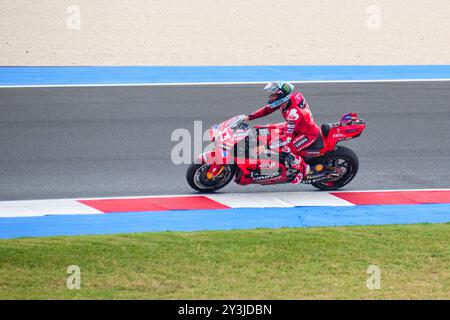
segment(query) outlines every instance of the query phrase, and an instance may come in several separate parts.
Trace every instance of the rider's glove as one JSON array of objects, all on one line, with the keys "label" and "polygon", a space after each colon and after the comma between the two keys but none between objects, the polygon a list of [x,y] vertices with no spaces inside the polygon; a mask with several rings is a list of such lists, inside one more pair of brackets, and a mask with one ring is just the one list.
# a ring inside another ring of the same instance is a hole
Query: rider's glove
[{"label": "rider's glove", "polygon": [[237,128],[242,129],[247,129],[249,124],[248,125],[248,121],[245,120],[246,116],[245,115],[241,115],[239,119],[234,123],[232,127],[233,129]]}]

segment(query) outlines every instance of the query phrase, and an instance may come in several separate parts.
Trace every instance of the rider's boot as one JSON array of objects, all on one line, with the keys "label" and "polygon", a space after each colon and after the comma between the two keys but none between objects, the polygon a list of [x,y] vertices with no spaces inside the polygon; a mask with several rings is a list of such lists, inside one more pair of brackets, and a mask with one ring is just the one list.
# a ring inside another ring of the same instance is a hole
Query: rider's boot
[{"label": "rider's boot", "polygon": [[298,172],[296,176],[291,182],[291,184],[297,184],[301,182],[305,176],[309,173],[310,169],[309,165],[305,162],[303,158],[295,154],[291,153],[286,156],[286,162],[289,168],[296,170],[298,170]]}]

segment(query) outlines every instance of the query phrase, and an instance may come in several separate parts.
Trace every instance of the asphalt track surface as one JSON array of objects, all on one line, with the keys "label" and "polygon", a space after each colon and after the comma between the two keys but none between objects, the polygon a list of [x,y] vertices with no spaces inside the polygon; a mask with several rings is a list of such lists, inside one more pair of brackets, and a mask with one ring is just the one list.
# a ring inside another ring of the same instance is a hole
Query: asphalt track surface
[{"label": "asphalt track surface", "polygon": [[[234,115],[249,113],[263,104],[266,97],[261,91],[261,85],[200,85],[194,86],[50,88],[0,88],[0,200],[176,194],[194,194],[184,179],[187,165],[173,165],[170,152],[177,142],[171,141],[171,133],[178,128],[185,128],[193,132],[194,120],[203,120],[203,130]],[[360,138],[342,143],[354,150],[360,158],[360,172],[346,190],[385,189],[450,188],[450,82],[396,82],[386,83],[305,84],[300,87],[308,100],[318,123],[337,121],[344,112],[357,111],[369,126]],[[315,191],[314,187],[306,185],[250,186],[242,187],[232,183],[221,192]],[[278,111],[271,115],[253,123],[265,123],[282,121]]]}]

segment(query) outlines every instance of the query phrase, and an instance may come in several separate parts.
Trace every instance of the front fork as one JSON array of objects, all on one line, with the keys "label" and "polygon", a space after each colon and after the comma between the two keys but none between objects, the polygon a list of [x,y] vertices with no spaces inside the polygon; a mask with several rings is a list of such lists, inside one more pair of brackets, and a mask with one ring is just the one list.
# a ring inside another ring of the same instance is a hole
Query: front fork
[{"label": "front fork", "polygon": [[209,164],[208,172],[207,170],[206,176],[208,180],[211,180],[221,175],[225,168],[225,165],[221,164],[220,165],[214,164],[210,165]]},{"label": "front fork", "polygon": [[208,180],[211,180],[221,175],[225,168],[225,164],[217,164],[216,157],[216,151],[210,151],[204,153],[199,156],[199,160],[201,163],[208,164],[209,166],[206,176]]}]

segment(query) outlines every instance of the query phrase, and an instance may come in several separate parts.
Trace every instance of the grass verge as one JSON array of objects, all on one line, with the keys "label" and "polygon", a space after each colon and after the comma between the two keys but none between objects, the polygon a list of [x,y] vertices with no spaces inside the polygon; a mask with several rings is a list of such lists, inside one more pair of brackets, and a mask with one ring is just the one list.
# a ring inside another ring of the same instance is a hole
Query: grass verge
[{"label": "grass verge", "polygon": [[[450,299],[450,224],[421,224],[417,225],[366,226],[356,227],[240,230],[184,233],[180,232],[150,233],[95,236],[35,238],[0,240],[0,299],[231,299],[418,299],[427,298]],[[66,286],[68,265],[78,265],[81,270],[81,290],[68,290]],[[381,290],[369,290],[366,286],[368,265],[378,265],[381,269]]]}]

